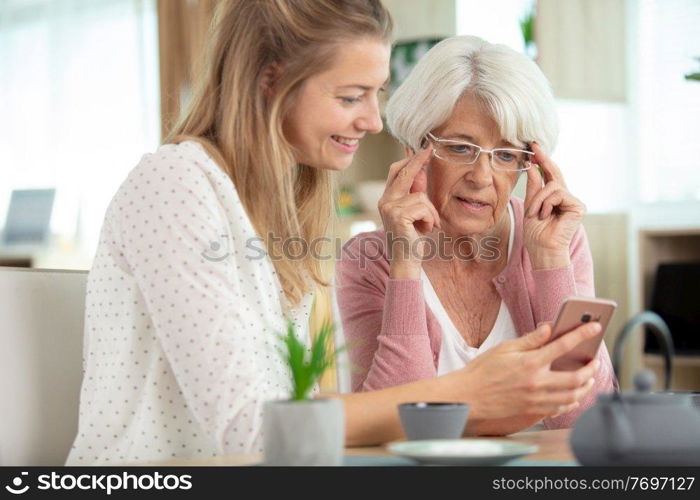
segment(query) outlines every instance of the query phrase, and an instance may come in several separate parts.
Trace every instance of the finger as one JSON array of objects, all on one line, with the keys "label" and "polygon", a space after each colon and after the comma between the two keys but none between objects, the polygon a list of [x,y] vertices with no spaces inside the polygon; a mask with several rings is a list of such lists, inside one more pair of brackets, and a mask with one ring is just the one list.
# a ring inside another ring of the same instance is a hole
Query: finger
[{"label": "finger", "polygon": [[580,406],[580,402],[576,402],[570,405],[561,406],[557,409],[557,413],[551,415],[549,418],[555,418],[562,415],[570,412],[575,410],[576,409]]},{"label": "finger", "polygon": [[[416,157],[417,153],[413,153],[407,151],[405,158],[393,163],[390,167],[389,175],[387,179],[387,189],[395,182],[400,172]],[[419,153],[426,150],[420,150]]]},{"label": "finger", "polygon": [[537,192],[531,201],[529,208],[527,210],[527,217],[534,217],[539,214],[542,208],[542,204],[545,199],[549,196],[556,190],[560,188],[558,184],[554,182],[546,183],[543,188]]},{"label": "finger", "polygon": [[524,200],[525,208],[527,209],[535,195],[542,189],[543,185],[543,180],[538,168],[531,168],[526,170],[527,180],[525,202]]},{"label": "finger", "polygon": [[385,188],[385,192],[388,187],[392,184],[398,173],[410,160],[412,156],[406,156],[406,157],[398,161],[391,164],[389,168],[389,172]]},{"label": "finger", "polygon": [[435,225],[439,228],[441,228],[441,219],[439,214],[437,210],[431,201],[426,197],[424,202],[430,209],[433,214],[435,222]]},{"label": "finger", "polygon": [[542,203],[541,218],[545,219],[550,216],[554,209],[556,207],[560,216],[565,216],[573,214],[582,218],[585,214],[586,208],[584,204],[567,190],[563,188],[555,192]]},{"label": "finger", "polygon": [[564,184],[563,175],[558,167],[544,152],[534,141],[530,146],[535,154],[534,159],[535,163],[542,167],[545,174],[546,183],[555,180]]},{"label": "finger", "polygon": [[552,418],[574,410],[579,406],[579,402],[573,402],[575,403],[561,405],[550,403],[542,403],[534,405],[526,410],[526,413],[542,416],[544,418]]},{"label": "finger", "polygon": [[392,183],[388,185],[385,194],[395,198],[409,193],[410,188],[417,174],[421,168],[428,160],[432,150],[433,149],[427,148],[420,151],[409,160],[407,164],[398,171]]},{"label": "finger", "polygon": [[441,219],[439,214],[437,210],[433,204],[429,201],[427,201],[427,204],[433,214],[435,222],[435,225],[439,228],[441,228]]},{"label": "finger", "polygon": [[543,200],[541,207],[542,207],[539,214],[539,218],[543,220],[548,218],[552,213],[556,207],[562,206],[565,200],[565,194],[563,190],[559,189],[560,190],[553,191],[548,197]]},{"label": "finger", "polygon": [[427,192],[427,175],[425,169],[421,168],[415,177],[411,186],[410,191],[411,193],[418,192]]},{"label": "finger", "polygon": [[419,220],[414,223],[414,227],[420,235],[425,235],[431,233],[436,226],[434,222],[430,222],[422,220]]},{"label": "finger", "polygon": [[400,206],[407,206],[415,204],[424,204],[431,212],[433,216],[436,226],[440,228],[440,217],[438,211],[424,192],[415,192],[408,195],[397,201]]},{"label": "finger", "polygon": [[543,362],[550,363],[560,356],[569,352],[582,342],[594,337],[602,332],[602,326],[597,322],[591,322],[582,325],[562,335],[539,350],[539,355]]},{"label": "finger", "polygon": [[570,390],[578,388],[586,384],[589,380],[594,378],[599,366],[599,361],[596,358],[577,370],[569,372],[558,371],[550,373],[545,379],[542,384],[543,389],[551,391]]},{"label": "finger", "polygon": [[432,230],[435,225],[435,220],[432,212],[425,204],[415,204],[405,208],[403,213],[414,225],[419,224],[416,228],[420,232],[424,233],[432,231]]},{"label": "finger", "polygon": [[410,193],[397,200],[392,201],[389,206],[394,210],[398,211],[401,216],[401,212],[417,206],[423,206],[428,210],[436,217],[438,216],[437,211],[430,201],[425,193],[421,192],[414,193]]},{"label": "finger", "polygon": [[547,342],[551,335],[551,328],[550,324],[546,323],[538,326],[535,330],[516,339],[504,342],[501,344],[506,344],[506,342],[511,342],[507,345],[514,347],[513,350],[520,351],[531,351],[539,348]]},{"label": "finger", "polygon": [[535,406],[556,408],[558,411],[562,411],[558,407],[572,405],[578,402],[590,391],[594,384],[594,380],[589,378],[584,385],[572,390],[568,390],[544,392],[540,395],[539,395],[535,401]]}]

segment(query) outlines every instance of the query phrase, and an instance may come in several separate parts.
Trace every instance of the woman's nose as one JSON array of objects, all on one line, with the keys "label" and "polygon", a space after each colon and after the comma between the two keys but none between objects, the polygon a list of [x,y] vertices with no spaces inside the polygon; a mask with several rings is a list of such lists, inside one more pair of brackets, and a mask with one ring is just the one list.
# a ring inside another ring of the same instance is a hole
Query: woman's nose
[{"label": "woman's nose", "polygon": [[486,187],[492,183],[493,175],[493,170],[491,164],[491,158],[489,153],[481,153],[472,167],[464,174],[468,181],[474,184],[478,187]]},{"label": "woman's nose", "polygon": [[383,128],[383,122],[380,113],[378,102],[376,100],[365,108],[364,113],[357,119],[357,127],[364,131],[375,134],[380,132]]}]

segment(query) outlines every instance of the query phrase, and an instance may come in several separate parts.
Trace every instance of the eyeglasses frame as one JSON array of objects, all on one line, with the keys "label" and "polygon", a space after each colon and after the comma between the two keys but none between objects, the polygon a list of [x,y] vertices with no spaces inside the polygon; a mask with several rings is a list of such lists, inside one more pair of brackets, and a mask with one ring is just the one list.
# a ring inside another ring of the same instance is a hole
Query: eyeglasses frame
[{"label": "eyeglasses frame", "polygon": [[[512,169],[504,168],[497,166],[493,160],[495,152],[501,151],[518,152],[527,154],[530,158],[534,157],[535,153],[531,151],[514,148],[497,148],[490,150],[483,148],[480,146],[467,141],[441,138],[435,136],[429,132],[425,135],[427,139],[434,143],[447,144],[459,144],[468,145],[476,148],[477,153],[473,161],[469,163],[462,163],[459,165],[471,165],[477,162],[481,153],[488,153],[491,167],[497,170],[511,172],[520,172],[528,170],[532,167],[532,161],[527,161],[525,168]],[[443,158],[438,155],[435,148],[433,148],[432,153],[433,156],[443,161],[450,161]]]}]

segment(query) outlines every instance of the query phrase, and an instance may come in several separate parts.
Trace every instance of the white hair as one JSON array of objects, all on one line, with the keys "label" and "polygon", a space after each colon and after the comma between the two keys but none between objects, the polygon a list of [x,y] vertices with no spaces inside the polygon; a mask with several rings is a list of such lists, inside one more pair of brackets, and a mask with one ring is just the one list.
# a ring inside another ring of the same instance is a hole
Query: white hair
[{"label": "white hair", "polygon": [[405,145],[417,150],[426,134],[445,123],[451,115],[458,100],[465,94],[472,94],[484,104],[500,128],[501,137],[515,146],[523,147],[527,143],[535,141],[548,155],[554,149],[558,134],[558,124],[554,100],[549,83],[535,62],[505,45],[492,44],[474,36],[458,36],[442,40],[423,56],[400,87],[394,92],[386,108],[387,123],[392,134]]}]

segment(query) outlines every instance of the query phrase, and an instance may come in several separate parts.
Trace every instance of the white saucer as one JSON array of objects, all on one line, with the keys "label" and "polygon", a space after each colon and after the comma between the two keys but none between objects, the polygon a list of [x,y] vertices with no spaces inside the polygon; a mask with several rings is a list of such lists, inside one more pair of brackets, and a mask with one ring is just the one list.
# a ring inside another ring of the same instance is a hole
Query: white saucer
[{"label": "white saucer", "polygon": [[453,440],[427,440],[409,441],[393,443],[388,446],[388,450],[395,455],[410,458],[425,464],[446,465],[481,465],[486,466],[503,464],[509,461],[538,451],[538,446],[519,442],[482,439],[457,439]]}]

